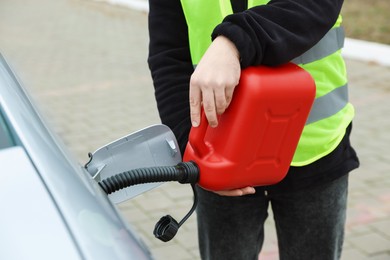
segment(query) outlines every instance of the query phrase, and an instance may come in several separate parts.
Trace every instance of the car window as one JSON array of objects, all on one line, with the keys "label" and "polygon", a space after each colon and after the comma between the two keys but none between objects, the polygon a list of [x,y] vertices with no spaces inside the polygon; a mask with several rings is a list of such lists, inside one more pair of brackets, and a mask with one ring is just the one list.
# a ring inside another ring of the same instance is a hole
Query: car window
[{"label": "car window", "polygon": [[8,126],[4,116],[1,110],[0,111],[0,150],[3,149],[13,146],[15,146],[15,143],[12,137]]}]

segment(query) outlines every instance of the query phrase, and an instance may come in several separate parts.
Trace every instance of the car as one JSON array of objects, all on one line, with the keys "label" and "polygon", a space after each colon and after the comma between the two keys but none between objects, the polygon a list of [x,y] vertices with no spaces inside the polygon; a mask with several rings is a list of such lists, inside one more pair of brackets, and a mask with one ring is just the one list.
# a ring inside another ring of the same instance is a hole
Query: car
[{"label": "car", "polygon": [[[109,155],[101,155],[110,147],[121,147],[117,144],[135,145],[132,141],[140,139],[125,137],[117,140],[92,154],[89,169],[77,163],[58,137],[49,128],[31,97],[22,85],[6,60],[0,53],[0,199],[1,203],[0,224],[0,259],[64,259],[68,260],[77,259],[135,259],[140,260],[153,258],[148,249],[130,225],[124,219],[115,205],[120,202],[154,187],[145,187],[133,192],[123,192],[111,198],[100,187],[96,178],[100,179],[98,172],[104,169],[116,169],[117,164],[110,165],[104,164]],[[157,139],[162,142],[166,142],[163,154],[170,158],[161,163],[174,164],[182,159],[176,149],[177,143],[169,129],[162,129],[162,126],[155,126],[141,132],[146,139],[152,139],[162,133],[163,137]],[[121,153],[132,149],[122,149],[117,152],[116,156],[121,157]],[[121,163],[118,168],[137,167]],[[153,132],[145,135],[151,129],[160,129],[157,134]],[[143,145],[136,141],[137,146],[148,147],[150,145]],[[151,156],[155,156],[156,152],[147,151]]]}]

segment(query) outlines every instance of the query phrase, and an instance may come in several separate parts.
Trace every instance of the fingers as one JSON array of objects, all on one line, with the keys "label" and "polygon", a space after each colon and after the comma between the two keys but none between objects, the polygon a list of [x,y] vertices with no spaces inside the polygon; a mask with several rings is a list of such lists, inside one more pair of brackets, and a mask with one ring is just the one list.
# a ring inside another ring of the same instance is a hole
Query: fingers
[{"label": "fingers", "polygon": [[220,115],[224,113],[227,107],[227,101],[225,93],[226,88],[222,87],[224,88],[218,88],[214,91],[215,103],[215,110],[218,115]]},{"label": "fingers", "polygon": [[213,91],[209,89],[207,90],[202,92],[203,96],[203,100],[202,100],[204,111],[210,127],[215,127],[218,125],[218,121],[216,111],[217,111],[216,104],[214,97],[214,91]]},{"label": "fingers", "polygon": [[218,117],[216,116],[223,114],[230,103],[233,95],[233,91],[235,86],[224,86],[224,84],[215,84],[203,85],[195,80],[197,79],[191,79],[190,84],[190,114],[191,118],[192,126],[197,127],[200,123],[200,115],[201,107],[203,104],[204,112],[209,124],[212,127],[216,127],[218,124]]},{"label": "fingers", "polygon": [[233,93],[235,88],[235,85],[234,87],[226,88],[225,92],[226,104],[226,108],[229,107],[229,106],[231,102],[233,97]]},{"label": "fingers", "polygon": [[212,127],[216,127],[218,124],[218,120],[217,115],[221,115],[227,107],[227,101],[225,93],[225,87],[220,84],[205,84],[199,83],[195,77],[193,77],[190,82],[190,114],[191,118],[192,126],[197,127],[200,123],[200,115],[201,107],[203,104],[204,112],[209,124]]},{"label": "fingers", "polygon": [[220,191],[216,191],[214,192],[222,196],[243,196],[245,195],[254,194],[256,191],[254,187],[244,187],[244,188],[229,190]]},{"label": "fingers", "polygon": [[191,86],[190,89],[190,112],[191,122],[193,127],[198,127],[200,123],[200,117],[202,94],[201,89],[195,86]]}]

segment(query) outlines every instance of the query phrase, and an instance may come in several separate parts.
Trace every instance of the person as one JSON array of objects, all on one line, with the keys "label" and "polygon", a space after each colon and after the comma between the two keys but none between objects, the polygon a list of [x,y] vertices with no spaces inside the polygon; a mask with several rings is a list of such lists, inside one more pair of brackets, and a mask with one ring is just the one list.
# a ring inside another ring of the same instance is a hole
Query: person
[{"label": "person", "polygon": [[276,228],[280,259],[339,259],[342,251],[346,214],[349,172],[359,166],[359,160],[350,143],[350,136],[354,111],[352,104],[348,100],[348,86],[345,67],[341,54],[344,40],[340,12],[343,0],[270,0],[221,0],[217,1],[201,0],[149,0],[149,51],[148,62],[153,81],[158,109],[161,121],[172,129],[179,142],[181,152],[185,150],[191,126],[196,127],[200,125],[200,111],[203,106],[210,127],[218,127],[218,116],[224,113],[234,96],[234,89],[239,82],[241,69],[251,66],[276,66],[290,62],[296,63],[311,74],[316,84],[316,98],[301,137],[287,176],[279,184],[263,187],[247,187],[225,191],[207,191],[198,187],[199,203],[197,210],[199,247],[202,259],[258,259],[264,239],[264,223],[268,215],[268,208],[271,204]]}]

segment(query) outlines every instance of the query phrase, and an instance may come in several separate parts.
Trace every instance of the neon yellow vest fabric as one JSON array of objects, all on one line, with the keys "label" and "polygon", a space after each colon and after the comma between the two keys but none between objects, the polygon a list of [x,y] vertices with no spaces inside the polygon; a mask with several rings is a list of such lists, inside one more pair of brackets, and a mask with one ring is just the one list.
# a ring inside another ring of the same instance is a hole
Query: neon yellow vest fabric
[{"label": "neon yellow vest fabric", "polygon": [[[311,74],[315,81],[316,85],[316,99],[311,112],[300,139],[291,166],[303,166],[311,163],[325,156],[334,150],[338,145],[345,134],[345,130],[352,120],[354,116],[354,107],[348,102],[347,81],[346,70],[344,61],[341,55],[341,47],[338,47],[334,50],[325,50],[337,40],[343,40],[339,33],[333,33],[342,31],[340,26],[342,19],[340,15],[328,36],[333,37],[324,37],[323,44],[319,44],[315,51],[309,50],[308,55],[298,58],[296,63]],[[233,13],[230,0],[206,1],[208,0],[181,0],[182,7],[186,18],[188,29],[192,63],[196,66],[211,43],[211,34],[214,28],[228,15]],[[259,5],[267,4],[268,0],[248,0],[248,8]],[[319,58],[317,52],[322,53],[331,52]],[[309,57],[314,57],[311,61]]]}]

